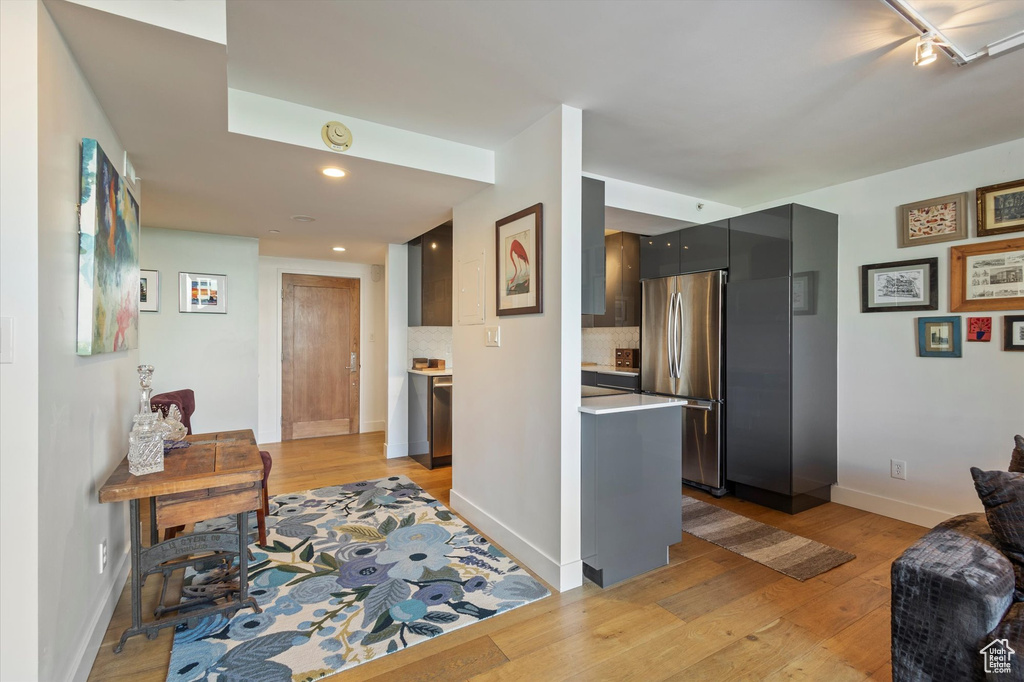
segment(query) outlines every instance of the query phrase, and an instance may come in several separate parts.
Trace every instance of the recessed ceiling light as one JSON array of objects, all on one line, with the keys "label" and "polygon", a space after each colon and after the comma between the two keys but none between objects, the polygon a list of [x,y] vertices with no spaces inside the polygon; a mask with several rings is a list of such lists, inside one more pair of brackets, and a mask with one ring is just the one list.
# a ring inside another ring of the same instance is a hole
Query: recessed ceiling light
[{"label": "recessed ceiling light", "polygon": [[307,223],[310,222],[315,222],[316,218],[306,215],[294,215],[290,217],[294,221]]},{"label": "recessed ceiling light", "polygon": [[280,230],[275,229],[271,229],[267,231],[271,234],[276,234],[280,233]]},{"label": "recessed ceiling light", "polygon": [[322,173],[326,176],[334,178],[339,178],[343,177],[347,174],[344,170],[334,167],[328,167],[322,169]]},{"label": "recessed ceiling light", "polygon": [[432,249],[436,249],[437,247],[437,243],[432,241],[431,246]]},{"label": "recessed ceiling light", "polygon": [[347,250],[346,249],[345,247],[333,247],[333,251],[339,252],[343,252]]}]

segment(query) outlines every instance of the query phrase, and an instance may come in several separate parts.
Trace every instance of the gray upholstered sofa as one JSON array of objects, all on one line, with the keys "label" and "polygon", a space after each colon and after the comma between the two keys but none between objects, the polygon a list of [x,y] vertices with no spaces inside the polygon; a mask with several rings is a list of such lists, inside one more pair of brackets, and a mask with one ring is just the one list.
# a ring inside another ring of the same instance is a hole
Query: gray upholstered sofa
[{"label": "gray upholstered sofa", "polygon": [[[1011,562],[1000,550],[983,513],[960,515],[941,523],[903,553],[892,565],[892,671],[895,682],[918,680],[961,682],[968,680],[1024,680],[1024,602],[1014,603],[1014,572]],[[986,675],[981,650],[995,639],[1006,639],[1015,653],[1010,674]]]}]

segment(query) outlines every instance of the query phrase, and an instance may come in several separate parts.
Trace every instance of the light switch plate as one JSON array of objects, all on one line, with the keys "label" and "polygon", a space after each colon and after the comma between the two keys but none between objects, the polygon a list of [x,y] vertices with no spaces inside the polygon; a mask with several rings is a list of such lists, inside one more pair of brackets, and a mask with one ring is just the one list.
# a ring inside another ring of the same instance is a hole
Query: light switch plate
[{"label": "light switch plate", "polygon": [[0,364],[9,364],[13,363],[13,318],[9,317],[2,317],[0,320]]},{"label": "light switch plate", "polygon": [[486,335],[485,346],[490,347],[500,347],[500,326],[486,326],[485,331]]}]

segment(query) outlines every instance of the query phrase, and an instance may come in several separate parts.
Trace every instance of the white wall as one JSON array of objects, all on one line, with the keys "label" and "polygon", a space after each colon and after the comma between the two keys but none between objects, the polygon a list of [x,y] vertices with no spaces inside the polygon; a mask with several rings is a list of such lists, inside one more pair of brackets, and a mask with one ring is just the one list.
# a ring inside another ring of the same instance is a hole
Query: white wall
[{"label": "white wall", "polygon": [[[998,241],[988,238],[897,249],[897,211],[900,204],[966,191],[971,192],[968,219],[971,234],[975,234],[974,188],[1024,177],[1024,139],[1018,140],[772,202],[761,207],[796,202],[840,215],[839,310],[838,485],[832,494],[835,501],[928,526],[954,514],[982,510],[968,468],[1007,469],[1013,435],[1024,432],[1024,354],[1002,351],[1002,311],[952,314],[993,317],[993,341],[986,343],[964,342],[961,359],[916,358],[916,317],[949,315],[950,246]],[[860,314],[859,267],[865,264],[932,257],[939,257],[939,309],[927,312]],[[893,458],[907,461],[907,481],[890,478],[890,462]]]},{"label": "white wall", "polygon": [[37,66],[39,10],[36,3],[0,2],[0,146],[3,156],[0,165],[0,316],[14,319],[14,364],[0,364],[0,680],[29,680],[38,678],[38,598],[39,594],[38,507],[39,502],[38,361],[38,194],[38,95]]},{"label": "white wall", "polygon": [[[116,166],[124,149],[47,11],[39,4],[39,147],[39,214],[38,218],[39,308],[39,608],[39,679],[58,680],[71,678],[81,660],[88,669],[112,607],[122,588],[127,545],[126,508],[123,504],[98,504],[97,490],[126,453],[131,417],[137,408],[137,350],[82,357],[76,356],[76,318],[79,262],[77,204],[80,185],[80,142],[83,137],[95,137]],[[108,569],[101,575],[97,566],[100,541],[108,540]],[[144,213],[144,197],[138,197]]]},{"label": "white wall", "polygon": [[259,443],[280,442],[281,426],[281,285],[283,273],[352,278],[360,279],[360,432],[384,430],[386,402],[386,375],[385,330],[384,289],[383,274],[376,283],[371,277],[371,265],[339,262],[269,257],[259,257]]},{"label": "white wall", "polygon": [[580,424],[579,420],[580,312],[581,157],[582,123],[580,110],[562,106],[496,150],[496,184],[454,208],[454,262],[485,252],[485,263],[495,262],[495,221],[538,202],[543,203],[543,314],[497,317],[491,307],[495,297],[495,274],[490,268],[486,274],[486,324],[501,326],[501,348],[485,347],[483,326],[454,326],[452,355],[460,360],[453,395],[453,473],[452,506],[559,590],[569,589],[582,583],[579,543],[580,527]]},{"label": "white wall", "polygon": [[[196,407],[192,420],[193,433],[238,429],[258,429],[257,341],[259,333],[258,310],[258,239],[164,229],[142,228],[141,268],[160,271],[160,312],[140,312],[140,361],[154,366],[153,393],[189,388],[195,391]],[[178,302],[179,272],[222,274],[228,277],[228,308],[226,314],[180,313]],[[144,207],[141,216],[145,222]]]},{"label": "white wall", "polygon": [[386,430],[384,448],[385,457],[394,458],[408,455],[408,367],[405,363],[408,345],[408,246],[391,244],[387,248],[385,263],[386,339],[387,386],[386,409]]}]

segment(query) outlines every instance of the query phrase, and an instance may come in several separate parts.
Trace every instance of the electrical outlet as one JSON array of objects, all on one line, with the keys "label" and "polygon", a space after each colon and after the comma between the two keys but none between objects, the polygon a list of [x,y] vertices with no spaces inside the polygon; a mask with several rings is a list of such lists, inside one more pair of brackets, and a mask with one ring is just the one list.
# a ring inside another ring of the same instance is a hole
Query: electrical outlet
[{"label": "electrical outlet", "polygon": [[906,480],[906,471],[907,465],[905,461],[892,459],[891,462],[891,477],[897,479]]},{"label": "electrical outlet", "polygon": [[99,545],[99,572],[101,575],[105,571],[107,564],[107,541],[105,538]]},{"label": "electrical outlet", "polygon": [[375,335],[374,331],[369,333],[369,337],[368,339],[370,343],[374,343],[375,341]]}]

